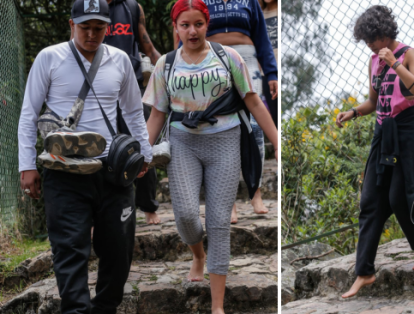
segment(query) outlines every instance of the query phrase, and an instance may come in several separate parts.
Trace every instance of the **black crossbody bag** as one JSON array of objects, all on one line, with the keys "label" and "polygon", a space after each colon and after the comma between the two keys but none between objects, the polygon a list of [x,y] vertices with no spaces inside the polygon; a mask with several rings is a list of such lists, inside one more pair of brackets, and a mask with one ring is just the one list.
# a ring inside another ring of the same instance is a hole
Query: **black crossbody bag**
[{"label": "black crossbody bag", "polygon": [[110,182],[117,185],[126,186],[130,185],[141,171],[144,161],[144,156],[140,154],[140,144],[136,139],[129,135],[123,134],[116,134],[97,97],[89,77],[74,45],[72,41],[69,41],[69,45],[77,61],[84,76],[96,98],[106,124],[112,136],[113,140],[109,150],[108,156],[106,162],[104,162],[105,178]]}]

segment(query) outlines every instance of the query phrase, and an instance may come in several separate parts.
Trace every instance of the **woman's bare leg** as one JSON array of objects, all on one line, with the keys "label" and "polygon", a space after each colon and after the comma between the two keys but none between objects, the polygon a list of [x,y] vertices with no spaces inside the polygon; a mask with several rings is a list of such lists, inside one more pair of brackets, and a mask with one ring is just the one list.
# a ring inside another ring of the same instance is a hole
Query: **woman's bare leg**
[{"label": "woman's bare leg", "polygon": [[359,290],[363,287],[371,284],[375,282],[376,279],[374,273],[373,275],[363,276],[358,276],[351,288],[348,292],[342,295],[342,298],[348,298],[353,296],[356,295]]},{"label": "woman's bare leg", "polygon": [[194,245],[188,245],[191,250],[193,254],[193,260],[189,275],[188,275],[187,279],[190,281],[203,281],[204,279],[204,267],[206,256],[203,246],[203,241],[200,241],[200,242]]},{"label": "woman's bare leg", "polygon": [[224,297],[225,291],[226,277],[225,275],[219,275],[211,273],[209,275],[212,300],[212,314],[224,314],[224,307],[223,309]]}]

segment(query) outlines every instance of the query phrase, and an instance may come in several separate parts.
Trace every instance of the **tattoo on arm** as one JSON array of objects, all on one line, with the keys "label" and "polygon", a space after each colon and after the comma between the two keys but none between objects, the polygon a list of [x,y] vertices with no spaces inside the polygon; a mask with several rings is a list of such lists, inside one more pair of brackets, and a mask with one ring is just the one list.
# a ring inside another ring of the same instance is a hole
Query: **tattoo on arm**
[{"label": "tattoo on arm", "polygon": [[150,44],[151,44],[151,41],[147,34],[145,34],[147,33],[143,34],[142,39],[143,43]]}]

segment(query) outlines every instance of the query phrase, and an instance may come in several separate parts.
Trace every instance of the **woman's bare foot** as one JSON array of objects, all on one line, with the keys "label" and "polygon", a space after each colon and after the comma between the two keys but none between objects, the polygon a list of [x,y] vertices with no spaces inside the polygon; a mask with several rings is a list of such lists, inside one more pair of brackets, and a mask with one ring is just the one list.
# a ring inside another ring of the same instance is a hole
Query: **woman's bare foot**
[{"label": "woman's bare foot", "polygon": [[231,224],[236,224],[238,222],[237,211],[236,212],[237,208],[235,202],[232,209],[231,218]]},{"label": "woman's bare foot", "polygon": [[193,260],[189,275],[187,277],[188,281],[192,281],[190,282],[197,281],[203,281],[204,279],[204,268],[206,256],[204,254],[204,257],[200,258],[195,258],[197,257],[193,256]]},{"label": "woman's bare foot", "polygon": [[376,278],[375,279],[375,275],[370,275],[366,276],[358,276],[351,288],[348,292],[342,295],[342,298],[348,298],[353,296],[356,295],[359,290],[363,287],[371,284],[375,282]]},{"label": "woman's bare foot", "polygon": [[160,218],[159,217],[156,213],[145,212],[146,222],[148,224],[157,224],[161,222]]},{"label": "woman's bare foot", "polygon": [[251,203],[254,209],[254,212],[257,214],[265,214],[269,212],[268,208],[264,205],[262,200],[260,188],[258,188],[252,200],[251,199]]}]

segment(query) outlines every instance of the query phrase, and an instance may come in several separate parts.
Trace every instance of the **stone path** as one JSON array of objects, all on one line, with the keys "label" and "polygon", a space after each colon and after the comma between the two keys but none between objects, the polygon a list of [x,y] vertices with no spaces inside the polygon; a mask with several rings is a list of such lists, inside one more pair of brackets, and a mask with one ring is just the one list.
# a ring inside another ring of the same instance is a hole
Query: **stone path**
[{"label": "stone path", "polygon": [[355,254],[319,262],[315,261],[297,271],[294,283],[294,297],[298,301],[289,302],[282,307],[283,314],[379,314],[399,314],[414,313],[414,253],[411,249],[406,239],[398,239],[383,245],[379,246],[376,261],[376,282],[369,286],[362,288],[355,297],[345,300],[341,298],[341,294],[348,291],[355,279],[354,269],[355,265]]},{"label": "stone path", "polygon": [[[141,211],[137,211],[137,223],[135,240],[134,259],[145,260],[154,260],[161,259],[169,261],[186,258],[190,256],[189,248],[182,242],[177,230],[172,209],[171,203],[162,203],[157,212],[161,219],[161,224],[157,225],[147,225],[145,222],[145,216]],[[277,251],[277,202],[274,200],[264,200],[264,204],[269,208],[269,213],[265,215],[259,215],[255,214],[250,202],[236,201],[239,220],[238,223],[231,226],[231,255],[256,253],[257,254],[268,254]],[[200,205],[200,215],[203,227],[205,223],[205,205]],[[205,235],[204,240],[206,245],[207,239]]]},{"label": "stone path", "polygon": [[[159,211],[162,223],[156,226],[149,226],[144,223],[144,214],[137,213],[135,256],[129,277],[124,289],[124,299],[117,312],[121,314],[143,314],[210,313],[211,301],[209,282],[207,272],[203,282],[193,283],[185,281],[191,265],[191,256],[177,233],[170,204],[161,204]],[[226,288],[225,306],[226,314],[246,314],[277,313],[277,203],[273,200],[264,200],[265,205],[270,209],[267,215],[256,215],[249,203],[239,200],[237,204],[239,217],[239,223],[231,227],[232,254]],[[36,283],[24,292],[9,302],[0,310],[0,314],[24,313],[29,314],[37,313],[41,314],[58,313],[60,302],[55,279],[48,279]],[[96,271],[91,271],[89,275],[89,284],[92,298],[95,295]],[[204,224],[204,205],[200,205],[200,216]],[[96,269],[96,260],[91,262],[91,270]]]},{"label": "stone path", "polygon": [[[376,282],[372,285],[364,288],[359,292],[359,296],[372,296],[397,297],[403,295],[414,299],[414,271],[412,270],[414,266],[414,253],[411,249],[406,239],[399,239],[390,242],[379,247],[375,263],[377,272],[376,275]],[[315,262],[299,270],[296,274],[295,285],[296,295],[300,298],[315,296],[339,295],[350,288],[355,279],[354,271],[355,265],[355,253],[347,256],[342,257],[323,262]]]},{"label": "stone path", "polygon": [[414,301],[402,297],[393,299],[365,297],[359,297],[348,300],[340,300],[339,298],[313,297],[314,298],[296,301],[289,303],[282,307],[282,313],[285,314],[403,314],[414,313]]}]

